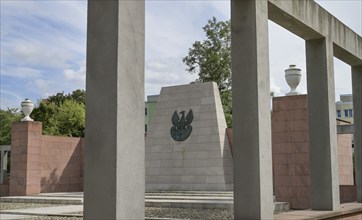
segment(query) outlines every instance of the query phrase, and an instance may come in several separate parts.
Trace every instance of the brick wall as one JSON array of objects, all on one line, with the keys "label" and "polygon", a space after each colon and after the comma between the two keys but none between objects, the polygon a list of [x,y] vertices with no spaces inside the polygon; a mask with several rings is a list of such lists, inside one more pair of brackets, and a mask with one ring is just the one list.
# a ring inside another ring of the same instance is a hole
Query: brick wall
[{"label": "brick wall", "polygon": [[41,192],[59,192],[82,191],[83,187],[83,139],[79,138],[61,137],[47,136],[43,136],[42,140],[41,157]]},{"label": "brick wall", "polygon": [[35,194],[43,192],[58,192],[83,191],[83,174],[84,164],[83,155],[84,141],[80,138],[45,136],[42,135],[42,122],[15,122],[12,127],[12,142],[11,171],[9,187],[9,195],[24,195]]},{"label": "brick wall", "polygon": [[[353,162],[352,147],[351,149],[352,143],[352,139],[353,135],[351,134],[339,134],[338,136],[337,134],[338,152],[338,158],[340,177],[340,185],[354,185],[353,170]],[[337,125],[341,125],[350,124],[339,120],[337,120]]]},{"label": "brick wall", "polygon": [[[311,205],[310,198],[311,200],[310,176],[308,120],[307,95],[279,97],[273,99],[272,134],[273,179],[274,183],[274,190],[277,201],[284,201],[290,203],[291,208],[296,209],[308,209]],[[340,185],[353,185],[353,176],[352,153],[351,135],[337,135],[338,143],[339,174],[340,180]],[[341,201],[345,201],[350,199],[351,188],[342,186]]]},{"label": "brick wall", "polygon": [[272,130],[272,144],[274,183],[274,190],[277,201],[285,201],[290,203],[291,208],[298,209],[306,209],[310,207],[310,178],[309,155],[308,115],[307,108],[307,95],[301,95],[299,96],[290,96],[274,98],[273,103]]}]

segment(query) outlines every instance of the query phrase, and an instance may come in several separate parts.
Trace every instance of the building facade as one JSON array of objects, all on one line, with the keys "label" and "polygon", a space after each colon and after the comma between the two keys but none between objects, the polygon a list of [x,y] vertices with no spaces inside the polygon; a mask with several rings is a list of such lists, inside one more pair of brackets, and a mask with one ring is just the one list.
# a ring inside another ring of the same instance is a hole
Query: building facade
[{"label": "building facade", "polygon": [[343,94],[341,95],[340,96],[340,101],[336,102],[336,114],[338,119],[341,119],[352,123],[353,125],[353,107],[352,94]]},{"label": "building facade", "polygon": [[147,96],[147,101],[145,103],[145,133],[147,133],[151,124],[153,115],[155,110],[156,105],[159,97],[159,95],[151,95]]}]

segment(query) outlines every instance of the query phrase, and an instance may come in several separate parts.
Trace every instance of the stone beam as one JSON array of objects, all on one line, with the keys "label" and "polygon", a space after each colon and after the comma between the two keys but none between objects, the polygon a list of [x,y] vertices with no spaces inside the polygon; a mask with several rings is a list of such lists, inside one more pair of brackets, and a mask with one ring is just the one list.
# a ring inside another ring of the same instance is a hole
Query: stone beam
[{"label": "stone beam", "polygon": [[353,66],[358,65],[362,65],[362,37],[353,31],[315,2],[308,0],[293,1],[277,0],[268,0],[269,19],[290,31],[300,37],[306,40],[315,39],[323,37],[327,37],[333,41],[334,56],[335,56],[348,64]]},{"label": "stone beam", "polygon": [[357,192],[357,201],[362,203],[362,65],[358,66],[352,66],[352,86],[353,96],[354,128],[354,155],[356,180]]},{"label": "stone beam", "polygon": [[144,192],[145,188],[144,125],[144,62],[145,28],[145,4],[143,0],[136,1],[88,1],[87,61],[86,88],[86,118],[84,196],[84,219],[144,219],[144,210],[145,202]]},{"label": "stone beam", "polygon": [[268,32],[268,12],[267,1],[243,0],[244,1],[234,0],[231,3],[232,68],[233,88],[232,94],[233,98],[233,125],[234,133],[233,137],[234,199],[234,219],[273,219],[273,204],[271,146],[271,140],[270,103],[269,96],[270,90],[269,77]]}]

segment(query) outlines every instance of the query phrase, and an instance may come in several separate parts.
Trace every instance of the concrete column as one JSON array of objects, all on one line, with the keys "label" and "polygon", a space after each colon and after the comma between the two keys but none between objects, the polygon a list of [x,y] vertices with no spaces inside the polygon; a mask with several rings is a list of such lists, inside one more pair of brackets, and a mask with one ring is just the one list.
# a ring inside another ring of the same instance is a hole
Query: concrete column
[{"label": "concrete column", "polygon": [[0,184],[2,184],[6,182],[7,175],[7,171],[8,155],[9,151],[1,150],[0,153],[1,162],[0,167]]},{"label": "concrete column", "polygon": [[362,65],[358,66],[352,66],[352,80],[353,96],[354,130],[354,150],[355,174],[357,189],[357,201],[362,204]]},{"label": "concrete column", "polygon": [[231,5],[232,52],[233,92],[233,143],[234,147],[233,151],[234,183],[234,219],[273,219],[273,203],[271,147],[270,103],[269,96],[270,92],[269,77],[268,32],[268,1],[242,0],[244,1],[232,0]]},{"label": "concrete column", "polygon": [[143,219],[145,202],[144,192],[145,188],[144,145],[144,66],[145,22],[145,4],[143,0],[136,1],[88,1],[87,65],[86,86],[87,95],[85,151],[84,207],[85,213],[85,219]]},{"label": "concrete column", "polygon": [[32,194],[36,194],[40,193],[41,189],[41,151],[42,129],[42,122],[25,121],[20,122],[16,122],[12,124],[11,157],[11,172],[9,190],[9,196],[22,196]]},{"label": "concrete column", "polygon": [[317,210],[334,210],[339,207],[339,186],[337,145],[336,128],[336,119],[333,64],[333,47],[332,42],[327,39],[323,38],[322,39],[306,40],[306,46],[308,101],[309,133],[311,181],[311,187],[312,209]]}]

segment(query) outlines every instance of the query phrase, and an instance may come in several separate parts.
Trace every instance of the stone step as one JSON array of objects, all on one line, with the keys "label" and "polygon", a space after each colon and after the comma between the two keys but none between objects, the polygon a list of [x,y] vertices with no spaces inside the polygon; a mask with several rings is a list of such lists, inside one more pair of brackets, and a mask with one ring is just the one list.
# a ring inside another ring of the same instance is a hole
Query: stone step
[{"label": "stone step", "polygon": [[[208,208],[212,209],[217,208],[224,208],[228,209],[233,208],[233,192],[154,192],[154,193],[145,193],[145,201],[146,207],[193,208]],[[76,205],[83,204],[83,193],[44,193],[46,194],[41,194],[29,196],[22,196],[0,197],[0,202],[32,203],[65,204],[69,204]],[[289,203],[283,202],[274,202],[275,207],[273,212],[277,213],[289,211]]]}]

